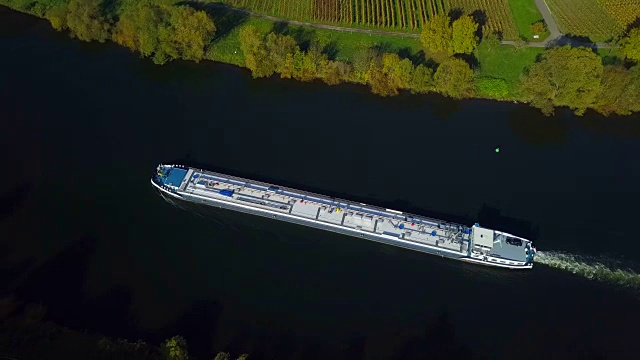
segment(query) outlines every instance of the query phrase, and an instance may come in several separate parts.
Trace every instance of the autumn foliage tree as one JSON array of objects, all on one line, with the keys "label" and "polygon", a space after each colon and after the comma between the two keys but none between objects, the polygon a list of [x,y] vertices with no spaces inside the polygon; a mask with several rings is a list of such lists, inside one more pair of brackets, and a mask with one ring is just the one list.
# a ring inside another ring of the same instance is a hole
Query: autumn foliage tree
[{"label": "autumn foliage tree", "polygon": [[168,17],[164,18],[166,20],[159,29],[160,46],[159,51],[164,54],[168,60],[177,59],[191,60],[197,62],[204,58],[205,50],[215,35],[216,28],[212,19],[203,11],[198,11],[188,6],[172,6],[163,8],[168,11]]},{"label": "autumn foliage tree", "polygon": [[100,0],[71,0],[66,11],[66,25],[71,31],[72,35],[83,41],[89,41],[96,40],[100,42],[104,42],[109,38],[110,34],[111,23],[103,13],[103,2]]},{"label": "autumn foliage tree", "polygon": [[50,9],[45,13],[45,17],[51,24],[54,29],[58,31],[62,31],[67,29],[67,20],[68,8],[67,4],[63,4],[54,7]]},{"label": "autumn foliage tree", "polygon": [[205,50],[215,34],[216,29],[214,23],[205,12],[196,10],[187,6],[178,6],[158,5],[143,1],[125,9],[121,15],[113,34],[113,40],[118,43],[140,53],[144,57],[151,57],[155,63],[162,64],[175,59],[183,59],[197,62],[204,58]]},{"label": "autumn foliage tree", "polygon": [[534,106],[539,108],[546,114],[552,114],[555,106],[569,106],[577,115],[582,115],[588,107],[594,103],[598,94],[603,73],[603,66],[600,58],[589,48],[573,48],[569,46],[564,46],[548,50],[542,54],[540,61],[532,65],[524,76],[522,83],[522,91],[526,100]]},{"label": "autumn foliage tree", "polygon": [[460,54],[471,54],[476,47],[479,40],[476,34],[479,26],[470,15],[465,15],[454,21],[452,27],[452,52]]},{"label": "autumn foliage tree", "polygon": [[630,31],[628,35],[621,39],[620,45],[622,52],[626,58],[640,63],[640,28],[635,28]]},{"label": "autumn foliage tree", "polygon": [[434,81],[435,89],[445,95],[457,99],[469,97],[473,95],[474,86],[473,82],[474,76],[473,71],[465,61],[457,58],[450,58],[439,65],[434,75]]},{"label": "autumn foliage tree", "polygon": [[530,25],[530,28],[531,32],[538,35],[544,33],[546,30],[546,26],[544,21],[542,20],[540,20]]},{"label": "autumn foliage tree", "polygon": [[451,18],[445,14],[440,14],[433,17],[425,23],[421,35],[421,41],[423,46],[428,50],[432,52],[444,52],[450,54],[471,54],[477,45],[479,40],[476,34],[479,25],[475,22],[471,16],[467,15],[462,16],[456,20],[451,25]]},{"label": "autumn foliage tree", "polygon": [[398,54],[392,53],[380,53],[370,47],[369,49],[364,49],[356,57],[359,61],[354,66],[356,72],[361,71],[365,68],[365,65],[368,61],[368,67],[364,76],[365,81],[370,87],[373,93],[383,96],[393,96],[398,94],[401,89],[409,90],[414,93],[425,93],[433,90],[433,72],[428,68],[421,64],[416,67],[409,59],[401,58]]},{"label": "autumn foliage tree", "polygon": [[274,65],[270,58],[267,48],[262,35],[255,26],[249,25],[241,29],[239,34],[240,40],[240,47],[244,54],[246,66],[250,69],[254,78],[265,77],[271,76],[276,70]]},{"label": "autumn foliage tree", "polygon": [[594,107],[597,111],[605,115],[615,113],[621,115],[629,115],[633,112],[640,111],[640,65],[628,69],[620,65],[605,66],[598,95],[595,102]]},{"label": "autumn foliage tree", "polygon": [[452,46],[453,30],[451,26],[451,20],[449,16],[445,14],[437,14],[427,21],[423,27],[421,34],[421,42],[425,49],[434,52],[443,52],[452,53]]},{"label": "autumn foliage tree", "polygon": [[281,78],[292,78],[303,81],[310,81],[319,78],[332,86],[346,80],[352,80],[353,69],[351,65],[340,61],[329,60],[319,44],[313,43],[307,51],[302,51],[292,36],[272,32],[266,35],[261,34],[256,27],[249,25],[240,30],[241,49],[244,53],[246,66],[250,69],[254,77],[267,77],[279,72]]}]

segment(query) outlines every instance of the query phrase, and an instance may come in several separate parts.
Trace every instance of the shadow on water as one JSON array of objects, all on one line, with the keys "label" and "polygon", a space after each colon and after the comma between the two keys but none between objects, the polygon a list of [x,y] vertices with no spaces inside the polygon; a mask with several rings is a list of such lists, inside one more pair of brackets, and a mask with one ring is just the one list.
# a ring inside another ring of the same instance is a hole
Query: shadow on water
[{"label": "shadow on water", "polygon": [[162,329],[154,332],[148,336],[140,335],[145,338],[158,343],[166,339],[178,334],[184,337],[187,341],[190,353],[197,358],[207,359],[217,350],[213,348],[214,339],[216,338],[216,329],[223,307],[219,301],[208,299],[200,299],[192,302],[179,318]]},{"label": "shadow on water", "polygon": [[613,115],[608,117],[604,117],[598,113],[589,109],[581,119],[575,121],[576,125],[585,129],[592,134],[614,136],[620,139],[640,139],[640,114],[637,113],[629,116],[623,116]]},{"label": "shadow on water", "polygon": [[85,236],[70,244],[56,256],[27,275],[12,293],[25,302],[40,303],[46,307],[48,318],[61,325],[76,329],[85,329],[108,336],[135,339],[139,338],[152,342],[159,343],[168,338],[179,334],[188,339],[189,348],[192,353],[207,358],[214,352],[212,347],[217,322],[222,311],[222,305],[213,300],[198,300],[193,302],[179,318],[162,329],[151,332],[138,328],[130,310],[133,297],[132,289],[122,285],[116,286],[96,298],[90,299],[85,298],[86,277],[90,260],[95,251],[97,242],[94,237]]},{"label": "shadow on water", "polygon": [[346,343],[345,348],[341,350],[344,359],[359,360],[365,360],[366,341],[366,337],[361,335],[353,335]]},{"label": "shadow on water", "polygon": [[[11,217],[24,205],[32,191],[33,187],[31,184],[23,183],[0,195],[0,222]],[[6,292],[11,287],[11,283],[23,275],[35,264],[35,257],[31,257],[9,267],[0,267],[0,292]],[[0,261],[5,262],[17,247],[18,239],[5,235],[0,244]]]},{"label": "shadow on water", "polygon": [[[5,267],[0,267],[0,293],[10,293],[15,283],[19,281],[36,263],[36,258],[32,256],[15,264]],[[4,263],[5,259],[12,253],[16,246],[16,242],[15,241],[11,243],[3,242],[0,246],[0,262]]]},{"label": "shadow on water", "polygon": [[4,193],[0,195],[0,222],[10,217],[17,212],[20,207],[24,204],[33,189],[33,185],[27,183],[23,183]]},{"label": "shadow on water", "polygon": [[[537,109],[525,106],[517,106],[509,115],[508,124],[516,136],[526,143],[539,146],[557,146],[566,144],[568,136],[568,125],[565,120],[559,117],[545,116]],[[562,111],[562,108],[557,111]]]},{"label": "shadow on water", "polygon": [[398,349],[392,357],[394,360],[415,359],[479,359],[478,354],[473,354],[467,344],[456,338],[456,334],[455,327],[451,321],[446,308],[433,321],[428,323],[422,336],[417,336],[409,340]]},{"label": "shadow on water", "polygon": [[[250,349],[251,357],[257,359],[294,359],[297,352],[301,350],[304,351],[309,348],[309,345],[302,345],[293,330],[290,329],[286,330],[275,333],[275,334],[267,331],[263,331],[256,336],[256,341]],[[320,348],[318,348],[316,352],[320,352]],[[315,347],[313,344],[311,347]]]},{"label": "shadow on water", "polygon": [[40,302],[48,308],[51,319],[57,322],[71,326],[81,326],[78,310],[82,305],[83,293],[86,282],[86,277],[90,259],[95,252],[97,240],[91,236],[85,236],[74,241],[54,257],[43,264],[28,274],[15,290],[15,294],[21,299],[27,302]]}]

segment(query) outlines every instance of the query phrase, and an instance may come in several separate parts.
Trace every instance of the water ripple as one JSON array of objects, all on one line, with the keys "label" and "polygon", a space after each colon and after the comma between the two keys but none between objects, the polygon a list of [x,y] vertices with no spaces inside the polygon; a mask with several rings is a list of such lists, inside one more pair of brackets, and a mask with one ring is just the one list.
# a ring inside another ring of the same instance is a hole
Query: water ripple
[{"label": "water ripple", "polygon": [[539,251],[536,255],[536,262],[555,268],[562,269],[589,279],[596,280],[613,284],[636,290],[640,290],[640,274],[632,269],[630,265],[623,265],[620,260],[604,257],[597,257],[581,255],[577,255],[564,252],[552,251]]}]

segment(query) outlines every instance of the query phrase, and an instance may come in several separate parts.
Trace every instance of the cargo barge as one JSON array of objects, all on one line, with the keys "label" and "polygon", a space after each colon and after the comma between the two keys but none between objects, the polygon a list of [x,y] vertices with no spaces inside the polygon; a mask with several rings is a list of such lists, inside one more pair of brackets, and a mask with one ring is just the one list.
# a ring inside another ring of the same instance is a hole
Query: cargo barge
[{"label": "cargo barge", "polygon": [[251,214],[353,236],[435,255],[477,264],[512,269],[532,269],[536,250],[531,241],[511,234],[483,227],[476,223],[471,226],[444,221],[298,190],[180,165],[166,165],[160,164],[151,179],[153,186],[163,193],[182,200]]}]

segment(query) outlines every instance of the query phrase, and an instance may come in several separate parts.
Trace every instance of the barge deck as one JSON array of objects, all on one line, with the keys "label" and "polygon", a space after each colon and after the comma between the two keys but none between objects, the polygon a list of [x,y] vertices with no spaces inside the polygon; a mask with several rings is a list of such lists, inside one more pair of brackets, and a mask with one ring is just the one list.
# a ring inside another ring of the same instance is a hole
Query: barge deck
[{"label": "barge deck", "polygon": [[388,244],[474,263],[516,269],[528,269],[532,267],[535,250],[530,241],[513,235],[481,227],[477,224],[468,226],[350,201],[208,171],[176,165],[159,165],[151,181],[159,190],[176,198],[267,217],[368,239]]}]

